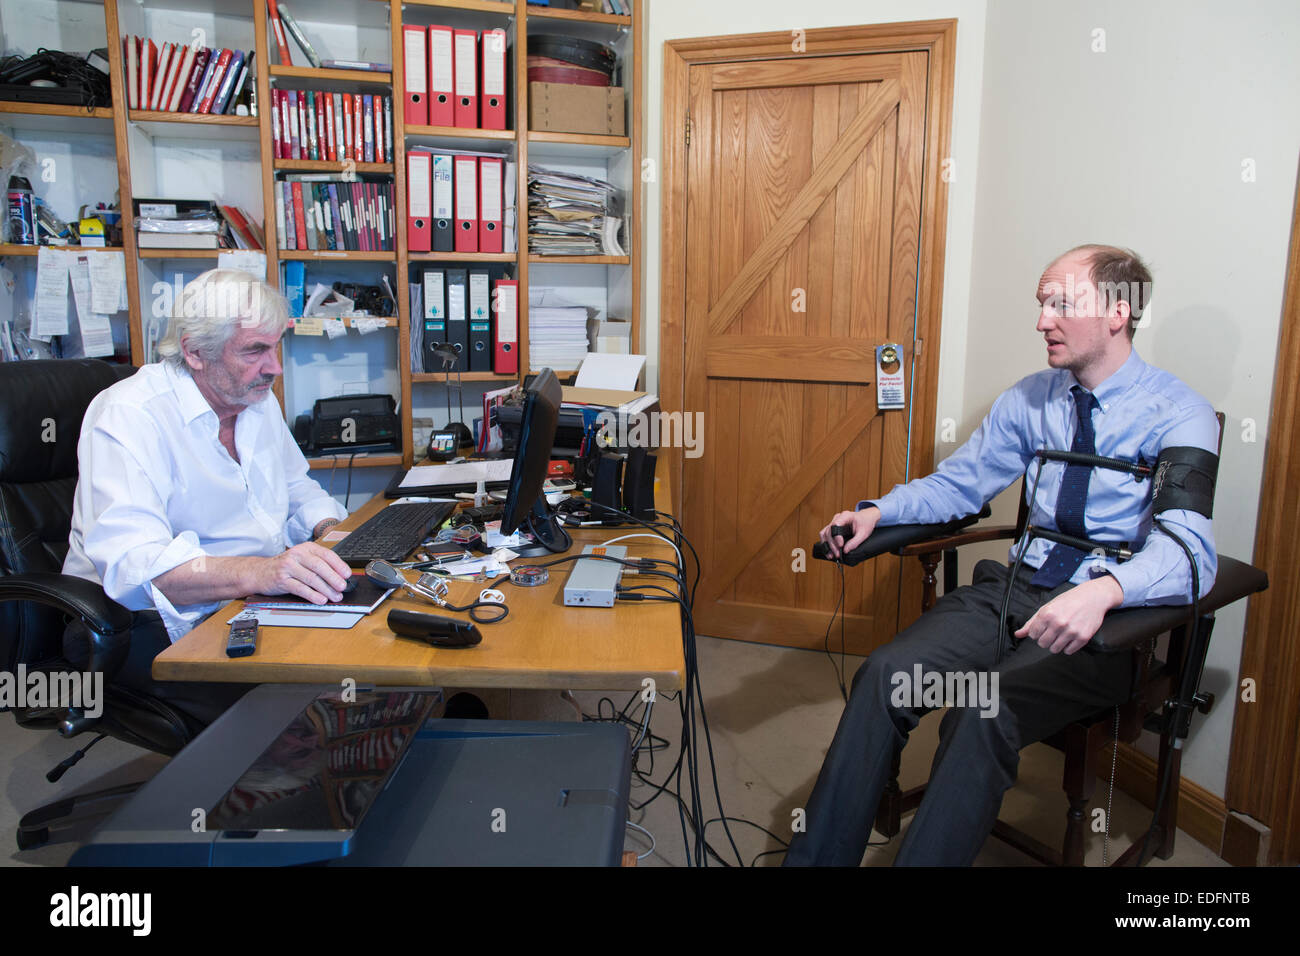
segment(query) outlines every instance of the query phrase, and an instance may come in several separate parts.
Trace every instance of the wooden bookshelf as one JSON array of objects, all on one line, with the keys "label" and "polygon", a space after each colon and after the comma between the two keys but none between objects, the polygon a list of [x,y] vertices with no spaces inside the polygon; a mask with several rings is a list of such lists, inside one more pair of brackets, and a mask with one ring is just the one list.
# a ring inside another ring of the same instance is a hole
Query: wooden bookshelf
[{"label": "wooden bookshelf", "polygon": [[468,11],[498,14],[504,16],[512,16],[515,12],[515,3],[498,0],[405,0],[403,5],[419,7],[437,7]]},{"label": "wooden bookshelf", "polygon": [[281,260],[304,261],[357,261],[394,262],[398,254],[394,251],[323,250],[289,250],[279,249],[276,256]]},{"label": "wooden bookshelf", "polygon": [[137,253],[140,259],[168,259],[172,258],[195,259],[216,259],[220,253],[234,250],[215,248],[138,248]]},{"label": "wooden bookshelf", "polygon": [[443,126],[411,125],[404,128],[407,137],[422,137],[446,139],[476,140],[513,143],[518,138],[514,130],[493,130]]},{"label": "wooden bookshelf", "polygon": [[540,6],[529,6],[528,16],[540,19],[606,24],[631,27],[632,22],[632,16],[591,12],[582,10],[574,10],[552,9]]},{"label": "wooden bookshelf", "polygon": [[28,256],[33,257],[38,256],[40,248],[52,248],[60,251],[87,252],[123,251],[123,246],[106,246],[102,247],[74,245],[64,246],[34,246],[14,244],[0,244],[0,257],[7,256]]},{"label": "wooden bookshelf", "polygon": [[411,262],[463,262],[467,263],[484,262],[515,262],[517,258],[517,253],[468,253],[446,252],[413,252],[408,254],[407,259]]},{"label": "wooden bookshelf", "polygon": [[61,117],[76,119],[93,119],[110,120],[114,117],[112,108],[100,107],[90,109],[80,106],[57,104],[34,103],[8,100],[0,100],[0,117],[7,114],[33,116]]},{"label": "wooden bookshelf", "polygon": [[373,71],[307,67],[291,65],[271,65],[267,71],[270,77],[280,79],[295,79],[326,82],[337,82],[369,85],[392,86],[392,72],[379,72]]},{"label": "wooden bookshelf", "polygon": [[[465,382],[496,382],[505,383],[518,381],[519,376],[510,374],[501,374],[489,372],[463,372],[458,376],[454,370],[450,373],[453,386],[458,379]],[[431,372],[411,373],[411,383],[416,384],[445,384],[448,372]]]},{"label": "wooden bookshelf", "polygon": [[[121,42],[123,18],[133,23],[135,0],[103,0],[113,110],[0,101],[0,126],[57,130],[69,137],[100,131],[114,137],[118,189],[123,201],[123,251],[126,257],[132,362],[145,362],[141,297],[159,260],[193,260],[195,270],[214,264],[220,249],[138,249],[130,198],[152,191],[146,165],[138,165],[133,177],[132,142],[139,151],[142,137],[215,148],[234,140],[245,160],[251,151],[244,143],[257,143],[268,281],[278,288],[283,261],[307,262],[329,272],[331,264],[370,283],[380,272],[396,278],[397,316],[385,319],[383,335],[396,328],[403,453],[357,457],[352,467],[408,467],[420,454],[411,447],[412,387],[444,383],[445,372],[413,372],[410,365],[410,284],[422,268],[434,264],[493,265],[519,281],[519,374],[461,373],[460,381],[502,385],[522,380],[528,368],[528,292],[531,267],[547,282],[564,288],[566,272],[544,268],[551,265],[599,265],[629,268],[609,275],[607,288],[591,293],[632,323],[633,348],[641,350],[641,242],[643,185],[638,174],[641,156],[644,0],[632,0],[632,16],[547,9],[516,0],[356,0],[311,5],[315,19],[382,29],[386,20],[391,43],[360,58],[392,62],[392,71],[378,72],[279,64],[264,0],[150,0],[150,6],[204,16],[212,13],[251,19],[258,115],[245,117],[126,109],[126,72]],[[517,253],[410,252],[406,239],[406,150],[417,145],[498,154],[516,163]],[[405,124],[401,99],[404,75],[402,26],[445,22],[458,28],[509,29],[513,81],[508,84],[508,130]],[[628,135],[622,137],[528,131],[527,55],[529,31],[598,38],[617,47],[628,93]],[[530,162],[610,164],[637,232],[631,236],[631,256],[538,256],[527,252],[527,167]],[[278,250],[275,205],[278,181],[288,172],[343,174],[349,171],[392,181],[397,218],[393,251]],[[275,159],[270,105],[272,87],[392,94],[393,163]],[[36,256],[39,247],[0,246],[0,256]],[[314,469],[347,464],[347,455],[312,458]],[[194,194],[206,195],[223,186],[194,183]],[[234,42],[209,31],[209,46]],[[246,19],[238,45],[249,44]],[[275,390],[283,404],[283,379]]]},{"label": "wooden bookshelf", "polygon": [[545,255],[531,254],[527,257],[529,262],[543,264],[589,264],[612,265],[631,265],[631,258],[626,256],[584,255],[579,256],[569,255]]},{"label": "wooden bookshelf", "polygon": [[273,168],[278,171],[329,172],[337,172],[341,174],[349,171],[360,173],[393,174],[395,166],[391,163],[355,162],[302,159],[274,159]]},{"label": "wooden bookshelf", "polygon": [[309,469],[347,469],[351,458],[351,467],[355,468],[396,467],[403,465],[403,455],[397,454],[381,454],[359,453],[353,459],[350,453],[341,452],[335,455],[307,458]]}]

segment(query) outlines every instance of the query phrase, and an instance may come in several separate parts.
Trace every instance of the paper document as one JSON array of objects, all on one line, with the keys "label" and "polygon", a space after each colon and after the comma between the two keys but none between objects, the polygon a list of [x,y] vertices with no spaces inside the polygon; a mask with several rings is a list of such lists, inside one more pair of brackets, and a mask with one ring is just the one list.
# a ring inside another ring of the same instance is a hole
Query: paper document
[{"label": "paper document", "polygon": [[499,460],[466,462],[457,464],[418,466],[411,468],[400,483],[399,488],[415,488],[475,484],[479,481],[492,482],[509,481],[514,461],[507,459]]},{"label": "paper document", "polygon": [[646,355],[602,353],[588,352],[578,371],[574,387],[586,388],[634,390],[641,372],[646,362]]},{"label": "paper document", "polygon": [[56,335],[66,335],[68,331],[67,291],[68,287],[68,261],[65,253],[42,246],[38,251],[36,290],[31,335],[36,338],[46,339]]},{"label": "paper document", "polygon": [[99,357],[113,355],[111,324],[108,315],[92,311],[92,279],[88,261],[92,257],[77,253],[71,262],[70,275],[84,352],[87,357]]},{"label": "paper document", "polygon": [[125,270],[124,257],[122,251],[102,251],[87,255],[91,293],[91,308],[93,312],[107,315],[119,311],[122,306],[125,289]]},{"label": "paper document", "polygon": [[266,253],[258,250],[234,250],[219,252],[218,257],[218,268],[244,271],[260,281],[264,281],[266,276]]},{"label": "paper document", "polygon": [[306,613],[262,608],[258,609],[250,608],[226,621],[227,625],[237,617],[253,614],[261,626],[276,627],[299,627],[349,629],[366,615],[358,613],[336,612],[324,612]]}]

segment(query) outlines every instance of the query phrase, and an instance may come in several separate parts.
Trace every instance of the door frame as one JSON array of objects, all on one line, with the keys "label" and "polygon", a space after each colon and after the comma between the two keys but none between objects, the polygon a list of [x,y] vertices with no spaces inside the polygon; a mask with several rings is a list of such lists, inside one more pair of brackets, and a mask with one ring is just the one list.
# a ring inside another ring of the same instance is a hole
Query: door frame
[{"label": "door frame", "polygon": [[[950,153],[957,19],[947,19],[814,29],[753,34],[704,37],[666,41],[664,49],[662,150],[661,267],[659,314],[659,396],[664,412],[685,412],[685,328],[686,260],[683,254],[687,215],[687,135],[690,67],[695,64],[803,58],[820,56],[923,51],[929,53],[926,101],[926,147],[921,180],[921,242],[918,265],[916,367],[912,384],[913,394],[937,396],[938,368],[948,197],[947,183],[943,180],[943,161]],[[934,414],[912,419],[913,453],[910,477],[927,474],[933,469],[936,420]],[[920,615],[920,567],[905,561],[900,578],[900,625]],[[683,478],[682,448],[660,450],[669,471],[673,514],[681,513]],[[796,41],[801,41],[802,51],[795,52]]]},{"label": "door frame", "polygon": [[[1295,326],[1300,322],[1300,181],[1298,177],[1271,402],[1269,425],[1252,564],[1269,572],[1270,588],[1249,598],[1238,678],[1253,678],[1262,686],[1257,700],[1245,704],[1240,698],[1241,687],[1233,688],[1235,703],[1225,799],[1227,809],[1247,814],[1272,829],[1267,858],[1270,864],[1295,865],[1300,859],[1300,759],[1295,740],[1295,729],[1300,720],[1300,657],[1293,646],[1300,619],[1294,596],[1300,588],[1300,568],[1294,560],[1294,516],[1300,500],[1300,332]],[[1257,858],[1259,849],[1252,847],[1248,855]],[[1252,831],[1245,836],[1252,841],[1258,838]]]}]

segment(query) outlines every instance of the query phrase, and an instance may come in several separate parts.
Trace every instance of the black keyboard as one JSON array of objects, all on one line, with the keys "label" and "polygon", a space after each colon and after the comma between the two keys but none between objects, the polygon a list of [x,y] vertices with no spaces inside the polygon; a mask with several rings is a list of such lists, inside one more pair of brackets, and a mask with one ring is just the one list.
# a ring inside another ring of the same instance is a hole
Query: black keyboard
[{"label": "black keyboard", "polygon": [[431,528],[444,522],[456,506],[452,503],[437,503],[402,503],[388,506],[353,531],[334,548],[335,553],[351,566],[362,567],[370,560],[377,559],[398,563],[424,541]]}]

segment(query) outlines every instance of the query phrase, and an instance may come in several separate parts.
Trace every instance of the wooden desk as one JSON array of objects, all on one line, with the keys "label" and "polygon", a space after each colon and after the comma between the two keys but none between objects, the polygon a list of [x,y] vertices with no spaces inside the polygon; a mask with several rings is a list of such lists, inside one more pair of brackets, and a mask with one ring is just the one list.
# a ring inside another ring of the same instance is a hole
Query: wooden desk
[{"label": "wooden desk", "polygon": [[[248,658],[226,658],[227,620],[242,608],[243,601],[231,602],[156,657],[152,669],[154,679],[259,683],[337,683],[349,677],[364,685],[639,690],[645,677],[653,678],[659,691],[676,691],[683,687],[684,664],[681,619],[677,603],[628,601],[611,608],[570,608],[563,606],[562,591],[571,564],[552,568],[548,583],[533,589],[502,583],[511,614],[500,624],[479,625],[483,643],[469,649],[441,649],[393,635],[386,626],[387,611],[394,606],[465,618],[404,592],[397,592],[351,629],[265,627],[259,631],[257,652]],[[571,529],[575,546],[563,556],[581,553],[581,546],[645,529]],[[635,537],[625,543],[631,555],[673,559],[675,554],[669,544]],[[448,601],[463,606],[475,598],[484,584],[452,581]],[[379,494],[340,525],[344,529],[356,527],[388,503]],[[647,575],[626,583],[672,584],[664,579]],[[526,563],[542,563],[551,558],[533,558]]]}]

